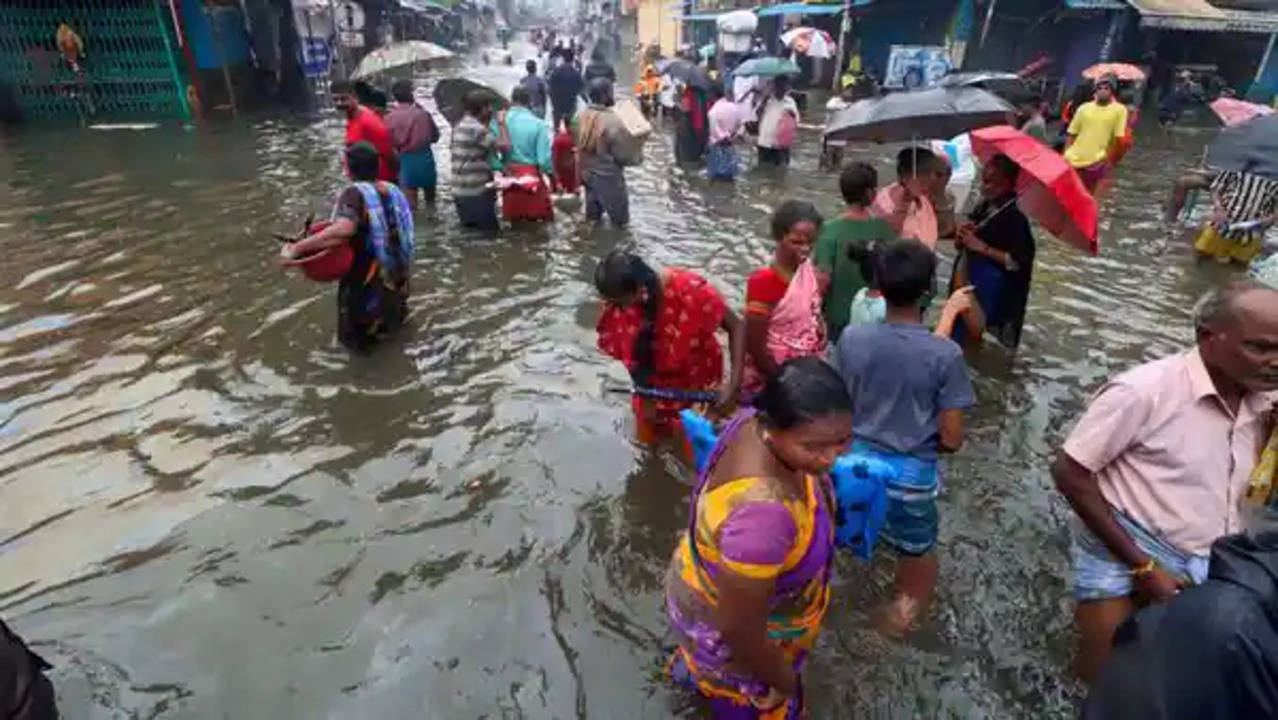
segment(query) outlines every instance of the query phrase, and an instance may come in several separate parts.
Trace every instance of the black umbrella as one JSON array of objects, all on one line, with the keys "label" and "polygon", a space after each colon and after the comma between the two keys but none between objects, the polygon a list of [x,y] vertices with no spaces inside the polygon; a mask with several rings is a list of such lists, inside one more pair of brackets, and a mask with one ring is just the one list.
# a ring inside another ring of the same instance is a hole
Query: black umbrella
[{"label": "black umbrella", "polygon": [[947,139],[974,129],[1008,123],[1010,114],[1015,112],[1013,106],[990,92],[972,87],[952,87],[893,93],[879,98],[860,100],[836,112],[827,123],[825,134],[828,139],[869,142],[900,142],[924,139]]},{"label": "black umbrella", "polygon": [[660,61],[657,65],[658,72],[669,76],[695,88],[706,90],[712,88],[713,82],[703,68],[693,62],[679,58],[666,61]]},{"label": "black umbrella", "polygon": [[465,113],[465,99],[470,92],[478,91],[490,96],[492,102],[499,108],[505,108],[509,102],[498,92],[487,86],[465,78],[447,78],[438,82],[434,89],[433,96],[438,110],[451,125],[456,125],[461,119]]},{"label": "black umbrella", "polygon": [[1217,138],[1209,146],[1206,164],[1216,170],[1242,172],[1271,179],[1278,179],[1278,114],[1256,117],[1240,125],[1222,130]]}]

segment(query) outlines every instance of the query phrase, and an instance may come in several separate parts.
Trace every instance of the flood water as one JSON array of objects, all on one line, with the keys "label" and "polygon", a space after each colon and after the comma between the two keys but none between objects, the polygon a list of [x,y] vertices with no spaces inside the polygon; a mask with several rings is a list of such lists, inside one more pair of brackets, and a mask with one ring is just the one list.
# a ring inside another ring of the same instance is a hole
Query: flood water
[{"label": "flood water", "polygon": [[[840,206],[834,175],[816,170],[816,134],[805,133],[794,166],[782,177],[751,172],[734,185],[714,185],[673,163],[669,133],[650,138],[643,166],[629,172],[634,224],[627,232],[591,228],[578,213],[561,214],[553,226],[482,240],[458,231],[445,187],[438,218],[421,217],[409,330],[368,358],[352,358],[335,343],[335,290],[279,270],[269,230],[292,230],[308,212],[325,212],[337,187],[342,122],[331,114],[300,120],[251,119],[145,131],[29,128],[0,146],[0,613],[54,663],[60,703],[68,718],[663,718],[691,711],[658,677],[666,646],[660,582],[676,536],[686,521],[687,474],[668,456],[633,445],[627,401],[602,390],[625,373],[595,350],[593,262],[611,247],[633,247],[657,265],[698,268],[738,307],[747,274],[768,259],[767,212],[786,196],[808,199],[832,215]],[[885,598],[892,563],[841,560],[833,607],[808,677],[815,717],[1069,718],[1079,693],[1067,678],[1072,645],[1065,505],[1052,490],[1046,464],[1092,388],[1114,372],[1188,344],[1192,300],[1226,271],[1194,263],[1187,240],[1162,234],[1158,207],[1175,172],[1194,161],[1211,133],[1164,135],[1150,127],[1129,156],[1102,216],[1102,256],[1093,259],[1042,238],[1023,345],[1015,357],[991,346],[974,359],[978,397],[968,445],[948,466],[942,513],[939,598],[925,626],[905,643],[888,643],[869,630],[869,615]],[[514,68],[478,68],[476,75],[509,87]],[[865,149],[886,170],[893,148]]]}]

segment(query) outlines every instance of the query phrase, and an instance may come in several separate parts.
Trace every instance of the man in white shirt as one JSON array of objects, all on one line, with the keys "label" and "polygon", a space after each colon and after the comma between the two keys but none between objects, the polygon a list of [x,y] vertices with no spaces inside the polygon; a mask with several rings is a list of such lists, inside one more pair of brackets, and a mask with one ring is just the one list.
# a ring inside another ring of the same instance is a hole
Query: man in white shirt
[{"label": "man in white shirt", "polygon": [[797,128],[799,116],[797,105],[789,93],[789,79],[783,75],[773,78],[771,91],[762,102],[759,112],[759,127],[757,145],[759,164],[786,167],[790,161],[790,149],[793,144]]}]

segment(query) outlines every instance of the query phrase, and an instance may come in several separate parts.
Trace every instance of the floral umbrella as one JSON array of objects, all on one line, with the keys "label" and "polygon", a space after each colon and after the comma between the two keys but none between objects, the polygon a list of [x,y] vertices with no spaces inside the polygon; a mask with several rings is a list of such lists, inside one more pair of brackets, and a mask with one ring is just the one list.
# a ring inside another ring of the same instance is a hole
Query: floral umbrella
[{"label": "floral umbrella", "polygon": [[837,51],[837,45],[828,32],[810,27],[800,27],[788,31],[780,36],[781,42],[794,52],[807,55],[813,58],[829,58],[834,56]]}]

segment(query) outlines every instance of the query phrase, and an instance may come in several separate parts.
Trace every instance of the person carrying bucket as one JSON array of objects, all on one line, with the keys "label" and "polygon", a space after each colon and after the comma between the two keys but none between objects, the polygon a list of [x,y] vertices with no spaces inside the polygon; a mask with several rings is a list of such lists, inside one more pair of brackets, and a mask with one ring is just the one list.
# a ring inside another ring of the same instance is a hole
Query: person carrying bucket
[{"label": "person carrying bucket", "polygon": [[[309,235],[300,241],[283,245],[280,254],[285,264],[299,266],[314,280],[338,280],[338,339],[348,349],[363,352],[369,350],[379,338],[397,331],[405,319],[414,242],[413,210],[404,194],[395,185],[377,180],[379,153],[370,143],[358,142],[346,151],[347,166],[354,182],[340,193],[329,222],[312,227]],[[330,266],[322,276],[314,271],[315,263]]]}]

